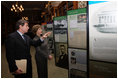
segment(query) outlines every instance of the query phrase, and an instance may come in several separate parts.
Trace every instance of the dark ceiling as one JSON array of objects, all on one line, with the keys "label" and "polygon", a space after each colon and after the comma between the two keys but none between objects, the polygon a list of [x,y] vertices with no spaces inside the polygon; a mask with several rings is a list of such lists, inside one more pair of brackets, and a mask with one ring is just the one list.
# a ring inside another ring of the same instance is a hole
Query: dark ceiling
[{"label": "dark ceiling", "polygon": [[[47,10],[46,9],[45,7],[47,3],[48,5],[48,1],[5,1],[1,1],[1,4],[6,7],[10,10],[13,4],[17,4],[15,3],[18,2],[18,5],[22,4],[23,5],[24,11],[19,13],[21,17],[24,16],[29,18],[29,20],[34,20],[36,21],[41,20],[41,13]],[[14,13],[15,13],[15,12],[14,11]],[[34,19],[32,19],[32,18],[33,18]]]},{"label": "dark ceiling", "polygon": [[8,9],[12,8],[10,7],[17,2],[18,2],[19,6],[21,3],[25,9],[26,10],[45,10],[45,5],[49,2],[47,1],[1,1],[1,5],[2,4],[8,8]]}]

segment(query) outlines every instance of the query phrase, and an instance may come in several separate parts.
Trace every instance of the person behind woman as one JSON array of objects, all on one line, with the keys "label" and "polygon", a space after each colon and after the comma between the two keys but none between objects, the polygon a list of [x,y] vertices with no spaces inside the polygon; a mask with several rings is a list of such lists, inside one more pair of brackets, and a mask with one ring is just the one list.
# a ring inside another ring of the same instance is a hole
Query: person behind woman
[{"label": "person behind woman", "polygon": [[[38,77],[41,78],[48,78],[48,74],[47,63],[47,59],[52,59],[52,57],[49,50],[48,49],[47,39],[45,39],[43,44],[40,46],[35,47],[36,51],[35,57],[37,66]],[[37,25],[39,24],[35,25],[32,27],[32,32],[36,35],[33,40],[35,40],[35,41],[39,39],[42,35],[42,29],[41,25]],[[47,35],[48,36],[52,33],[50,32],[48,32]]]}]

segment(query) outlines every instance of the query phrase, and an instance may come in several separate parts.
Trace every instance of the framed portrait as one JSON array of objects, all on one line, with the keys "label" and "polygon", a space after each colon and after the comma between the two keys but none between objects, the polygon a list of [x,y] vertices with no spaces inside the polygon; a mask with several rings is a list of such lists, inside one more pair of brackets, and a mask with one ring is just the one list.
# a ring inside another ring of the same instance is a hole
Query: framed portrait
[{"label": "framed portrait", "polygon": [[55,47],[56,51],[55,52],[56,56],[55,54],[56,58],[56,65],[63,68],[68,68],[68,57],[67,48],[67,44],[65,43],[56,43],[56,49]]}]

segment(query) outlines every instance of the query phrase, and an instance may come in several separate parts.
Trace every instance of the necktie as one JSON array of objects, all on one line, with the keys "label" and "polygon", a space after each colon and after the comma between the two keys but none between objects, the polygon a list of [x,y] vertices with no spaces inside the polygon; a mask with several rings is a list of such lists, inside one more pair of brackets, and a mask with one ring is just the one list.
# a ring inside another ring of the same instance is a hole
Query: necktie
[{"label": "necktie", "polygon": [[22,35],[23,38],[26,43],[26,39],[25,35]]}]

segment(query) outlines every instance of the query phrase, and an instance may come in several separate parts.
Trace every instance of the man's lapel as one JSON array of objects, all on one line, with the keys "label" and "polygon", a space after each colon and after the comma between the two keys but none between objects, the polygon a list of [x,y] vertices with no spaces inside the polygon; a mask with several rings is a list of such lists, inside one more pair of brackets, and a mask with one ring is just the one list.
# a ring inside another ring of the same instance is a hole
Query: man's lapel
[{"label": "man's lapel", "polygon": [[16,38],[20,40],[19,41],[23,43],[24,44],[26,44],[22,37],[21,36],[17,31],[16,33]]}]

